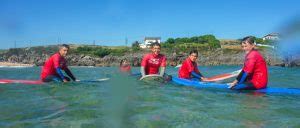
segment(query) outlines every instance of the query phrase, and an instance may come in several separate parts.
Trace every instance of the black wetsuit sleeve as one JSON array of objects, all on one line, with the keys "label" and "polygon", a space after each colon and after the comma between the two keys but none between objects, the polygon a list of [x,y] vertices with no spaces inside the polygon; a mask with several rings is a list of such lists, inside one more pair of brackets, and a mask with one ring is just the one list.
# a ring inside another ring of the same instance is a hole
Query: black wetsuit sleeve
[{"label": "black wetsuit sleeve", "polygon": [[65,71],[68,76],[71,77],[71,78],[74,82],[76,79],[72,73],[69,69],[70,68],[66,68]]},{"label": "black wetsuit sleeve", "polygon": [[243,71],[241,71],[241,72],[238,76],[237,78],[238,84],[244,83],[246,80],[248,76],[248,73],[247,73]]},{"label": "black wetsuit sleeve", "polygon": [[243,74],[243,71],[241,71],[237,77],[236,79],[238,82],[241,78]]}]

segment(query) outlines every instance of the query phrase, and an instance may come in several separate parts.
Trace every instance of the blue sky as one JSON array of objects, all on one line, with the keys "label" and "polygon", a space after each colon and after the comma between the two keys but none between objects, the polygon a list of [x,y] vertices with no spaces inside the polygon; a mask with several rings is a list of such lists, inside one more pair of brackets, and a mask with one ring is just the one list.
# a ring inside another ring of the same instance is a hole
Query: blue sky
[{"label": "blue sky", "polygon": [[197,36],[207,34],[213,34],[219,39],[235,39],[250,35],[261,37],[268,33],[275,32],[286,22],[296,16],[300,13],[299,2],[296,0],[283,1],[285,0],[247,0],[230,0],[225,1],[217,0],[122,0],[25,0],[0,0],[0,49],[13,48],[16,41],[17,47],[21,47],[57,44],[58,42],[69,43],[92,44],[95,39],[96,45],[105,45],[110,46],[125,45],[125,39],[128,38],[128,45],[137,40],[141,41],[146,36],[158,36],[165,40],[169,38]]}]

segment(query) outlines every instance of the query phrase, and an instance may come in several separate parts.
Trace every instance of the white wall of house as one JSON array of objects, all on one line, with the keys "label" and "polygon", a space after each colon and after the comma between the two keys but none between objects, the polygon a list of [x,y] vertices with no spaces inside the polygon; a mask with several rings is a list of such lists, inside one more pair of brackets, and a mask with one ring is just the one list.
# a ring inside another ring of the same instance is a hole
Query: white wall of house
[{"label": "white wall of house", "polygon": [[143,49],[148,47],[144,44],[141,44],[139,45],[141,49],[142,47]]},{"label": "white wall of house", "polygon": [[145,40],[144,44],[149,45],[154,42],[162,43],[161,42],[161,40]]},{"label": "white wall of house", "polygon": [[145,38],[144,43],[145,44],[140,44],[140,47],[143,48],[149,48],[151,44],[152,43],[156,42],[161,43],[161,39],[160,38],[156,38],[150,39]]},{"label": "white wall of house", "polygon": [[261,39],[265,40],[278,40],[280,38],[277,36],[266,36]]},{"label": "white wall of house", "polygon": [[267,35],[262,38],[264,40],[279,40],[280,38],[279,39],[279,34],[277,33],[271,33]]}]

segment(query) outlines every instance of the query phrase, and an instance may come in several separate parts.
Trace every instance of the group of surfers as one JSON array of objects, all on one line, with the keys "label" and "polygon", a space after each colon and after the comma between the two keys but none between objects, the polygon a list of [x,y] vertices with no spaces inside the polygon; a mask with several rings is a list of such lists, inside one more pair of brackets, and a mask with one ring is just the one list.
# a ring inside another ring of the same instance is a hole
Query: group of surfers
[{"label": "group of surfers", "polygon": [[[235,80],[231,84],[230,82],[229,88],[239,90],[251,90],[262,89],[267,87],[268,79],[268,72],[266,63],[263,57],[258,50],[255,49],[255,42],[253,37],[249,36],[242,39],[241,44],[242,48],[246,53],[243,67],[241,71]],[[41,80],[44,82],[56,81],[59,82],[67,82],[71,80],[76,81],[75,77],[69,69],[66,62],[65,58],[69,49],[69,45],[64,44],[59,47],[59,51],[50,57],[45,63],[42,70],[41,76]],[[142,77],[147,75],[156,74],[166,78],[168,77],[165,72],[167,64],[166,56],[160,53],[161,47],[159,43],[151,43],[151,53],[145,54],[141,62],[141,66],[140,71]],[[199,81],[205,81],[207,80],[198,69],[197,60],[199,54],[197,50],[192,50],[187,58],[183,61],[182,65],[178,71],[178,77],[185,79],[199,79]],[[120,61],[120,70],[124,72],[131,72],[130,62],[125,59]],[[62,72],[63,69],[69,77],[65,76]]]}]

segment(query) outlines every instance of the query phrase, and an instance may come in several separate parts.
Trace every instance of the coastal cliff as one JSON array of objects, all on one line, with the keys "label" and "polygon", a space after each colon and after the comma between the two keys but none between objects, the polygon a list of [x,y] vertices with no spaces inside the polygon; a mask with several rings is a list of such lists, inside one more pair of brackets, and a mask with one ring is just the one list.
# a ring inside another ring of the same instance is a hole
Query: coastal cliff
[{"label": "coastal cliff", "polygon": [[[70,54],[66,58],[69,65],[74,66],[117,66],[122,59],[126,59],[130,60],[133,66],[140,66],[141,59],[144,54],[150,52],[149,50],[143,50],[135,51],[129,50],[124,52],[123,55],[106,55],[102,57],[79,53],[74,52],[76,47],[71,45]],[[11,49],[4,51],[0,53],[0,61],[2,66],[8,65],[11,63],[19,64],[28,65],[42,66],[46,59],[48,58],[57,51],[57,46],[38,46],[40,47],[23,48]],[[199,50],[199,54],[198,63],[200,65],[242,65],[244,60],[244,52],[240,50],[238,45],[228,45],[224,44],[221,48],[210,50]],[[277,66],[287,66],[285,61],[274,49],[259,48],[259,50],[263,55],[268,65]],[[188,55],[188,51],[184,52],[169,52],[162,49],[162,53],[166,55],[168,61],[168,65],[175,66],[182,63]],[[289,62],[293,66],[300,66],[300,59],[293,59],[295,61]]]}]

